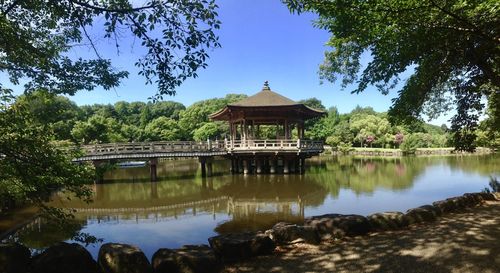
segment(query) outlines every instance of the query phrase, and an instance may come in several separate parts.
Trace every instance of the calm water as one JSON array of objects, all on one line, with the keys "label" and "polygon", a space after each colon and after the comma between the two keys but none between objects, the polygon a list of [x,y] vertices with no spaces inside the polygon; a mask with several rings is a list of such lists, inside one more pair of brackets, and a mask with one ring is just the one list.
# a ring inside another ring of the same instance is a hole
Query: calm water
[{"label": "calm water", "polygon": [[308,216],[329,213],[352,213],[366,215],[376,212],[389,211],[402,211],[449,197],[482,190],[488,186],[490,176],[500,176],[500,155],[485,155],[481,156],[468,156],[384,158],[324,157],[307,160],[308,168],[305,175],[230,175],[227,171],[229,167],[226,161],[217,161],[214,167],[215,176],[202,180],[196,160],[164,161],[158,167],[158,174],[162,181],[155,183],[148,182],[150,170],[146,167],[113,170],[105,174],[106,184],[94,186],[94,202],[90,204],[58,198],[51,204],[58,206],[77,209],[76,218],[72,225],[64,229],[43,223],[36,223],[15,235],[15,239],[36,250],[58,241],[69,240],[80,232],[101,240],[86,247],[96,257],[100,244],[107,242],[120,242],[138,245],[150,259],[155,251],[162,247],[176,248],[186,244],[207,243],[207,238],[214,235],[238,231],[267,229],[278,221],[298,222]]}]

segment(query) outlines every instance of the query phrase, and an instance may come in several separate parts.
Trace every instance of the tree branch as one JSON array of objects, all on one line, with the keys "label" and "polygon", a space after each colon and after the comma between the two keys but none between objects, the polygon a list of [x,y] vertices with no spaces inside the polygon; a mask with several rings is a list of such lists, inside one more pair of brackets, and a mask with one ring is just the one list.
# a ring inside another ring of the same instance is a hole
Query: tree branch
[{"label": "tree branch", "polygon": [[7,15],[13,8],[19,4],[19,2],[23,1],[21,0],[15,0],[11,5],[7,7],[7,9],[2,12],[5,15]]},{"label": "tree branch", "polygon": [[80,6],[99,11],[104,12],[110,12],[126,14],[139,11],[153,8],[157,6],[159,4],[156,2],[154,2],[150,5],[140,7],[132,8],[113,8],[103,7],[92,5],[88,3],[75,0],[69,0],[71,3],[76,4]]}]

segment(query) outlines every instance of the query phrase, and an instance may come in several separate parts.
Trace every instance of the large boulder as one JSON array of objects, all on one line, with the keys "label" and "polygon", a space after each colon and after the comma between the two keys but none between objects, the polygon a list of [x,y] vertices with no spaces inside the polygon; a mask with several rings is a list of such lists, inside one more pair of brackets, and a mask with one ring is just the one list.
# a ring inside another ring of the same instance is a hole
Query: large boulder
[{"label": "large boulder", "polygon": [[98,255],[98,264],[103,273],[152,273],[152,268],[144,253],[137,247],[132,245],[113,243],[106,243],[101,246]]},{"label": "large boulder", "polygon": [[376,231],[382,231],[399,229],[408,226],[409,222],[408,218],[401,212],[385,212],[381,213],[376,213],[371,215],[367,217],[372,229]]},{"label": "large boulder", "polygon": [[164,248],[160,249],[153,255],[152,262],[153,268],[155,273],[207,273],[218,272],[220,266],[211,248],[206,245],[186,245],[179,249],[173,250]]},{"label": "large boulder", "polygon": [[442,214],[456,211],[458,208],[453,200],[440,200],[442,201],[437,201],[432,203],[432,204],[436,209],[440,210]]},{"label": "large boulder", "polygon": [[420,207],[408,210],[405,215],[409,222],[409,224],[419,223],[424,222],[431,222],[436,220],[439,213],[437,212],[439,211],[436,207],[428,205],[425,205]]},{"label": "large boulder", "polygon": [[48,272],[55,273],[94,273],[98,272],[98,267],[91,255],[85,248],[78,244],[74,243],[70,244],[71,243],[60,242],[48,248],[41,253],[33,258],[32,268],[34,273],[44,273]]},{"label": "large boulder", "polygon": [[275,244],[267,235],[260,233],[247,232],[245,233],[238,233],[215,236],[208,239],[209,243],[218,259],[225,263],[230,263],[244,260],[250,257],[262,255],[269,255],[275,250]]},{"label": "large boulder", "polygon": [[287,243],[294,241],[300,240],[307,243],[313,244],[317,244],[320,242],[320,238],[315,228],[308,226],[299,226],[299,225],[281,222],[274,225],[272,229],[266,231],[266,233],[272,240],[278,244],[282,244]]},{"label": "large boulder", "polygon": [[332,237],[335,238],[340,238],[345,235],[350,236],[364,235],[371,231],[371,227],[366,217],[359,215],[326,214],[325,215],[315,216],[310,217],[305,219],[304,226],[312,227],[317,230],[320,235],[324,238]]},{"label": "large boulder", "polygon": [[480,194],[474,193],[465,193],[463,196],[463,197],[466,201],[467,206],[469,207],[473,207],[478,205],[482,203],[483,201],[483,199]]},{"label": "large boulder", "polygon": [[24,246],[17,243],[0,243],[0,272],[5,273],[23,273],[28,271],[28,267],[30,263],[31,254],[28,248]]}]

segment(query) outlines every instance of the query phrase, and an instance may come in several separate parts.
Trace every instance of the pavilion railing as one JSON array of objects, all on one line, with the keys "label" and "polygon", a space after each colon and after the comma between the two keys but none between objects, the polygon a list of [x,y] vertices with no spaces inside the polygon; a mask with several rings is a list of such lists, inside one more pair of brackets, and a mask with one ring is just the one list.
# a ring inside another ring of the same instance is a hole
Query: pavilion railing
[{"label": "pavilion railing", "polygon": [[235,150],[268,149],[272,150],[275,149],[280,149],[287,150],[285,149],[296,150],[323,150],[323,141],[309,140],[298,139],[296,140],[285,139],[269,140],[253,140],[249,139],[245,140],[242,140],[226,140],[225,145],[227,149]]}]

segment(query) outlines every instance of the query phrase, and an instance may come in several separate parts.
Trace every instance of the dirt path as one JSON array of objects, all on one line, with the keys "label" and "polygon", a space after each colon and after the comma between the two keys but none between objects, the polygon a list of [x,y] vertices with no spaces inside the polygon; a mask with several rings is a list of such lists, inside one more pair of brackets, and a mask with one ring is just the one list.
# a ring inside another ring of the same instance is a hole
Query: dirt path
[{"label": "dirt path", "polygon": [[375,233],[369,236],[350,238],[335,242],[326,242],[318,246],[303,244],[299,244],[277,249],[275,256],[264,256],[253,259],[247,262],[226,267],[223,272],[406,272],[476,272],[489,273],[500,272],[500,202],[488,202],[486,205],[470,209],[463,213],[450,214],[441,218],[437,222],[413,226],[409,229],[402,231]]}]

